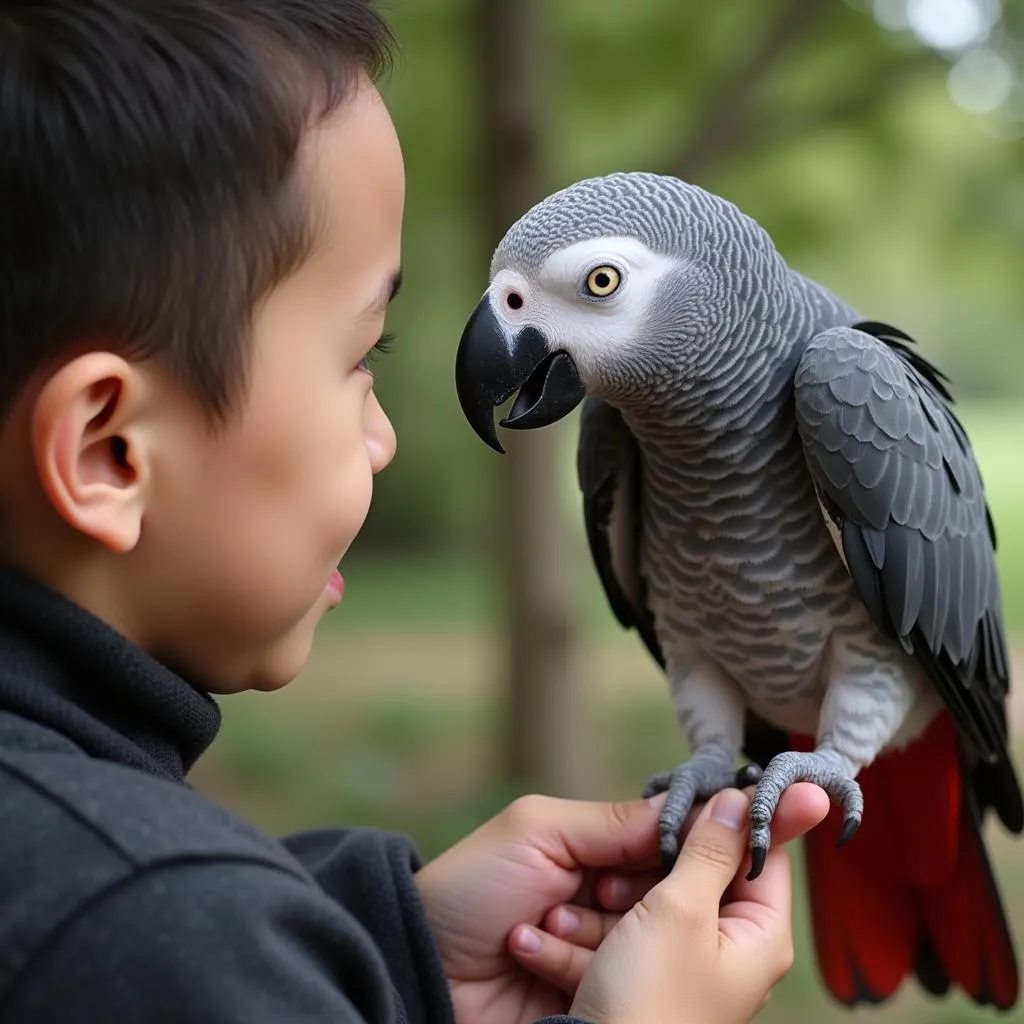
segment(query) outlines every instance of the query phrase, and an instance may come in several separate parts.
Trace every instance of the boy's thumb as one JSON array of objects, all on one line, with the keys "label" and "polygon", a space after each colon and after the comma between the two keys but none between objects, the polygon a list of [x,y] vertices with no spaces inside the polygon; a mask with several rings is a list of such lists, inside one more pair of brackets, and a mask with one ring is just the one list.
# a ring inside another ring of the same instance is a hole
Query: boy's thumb
[{"label": "boy's thumb", "polygon": [[550,800],[550,811],[545,816],[545,827],[536,826],[533,833],[539,837],[546,834],[548,842],[561,847],[576,864],[593,867],[612,867],[649,858],[657,853],[658,832],[657,825],[662,798],[642,799],[614,803],[564,800]]},{"label": "boy's thumb", "polygon": [[746,794],[737,789],[727,788],[716,794],[702,810],[682,845],[680,853],[671,875],[696,892],[707,891],[708,897],[714,899],[716,905],[736,875],[746,852],[747,827],[749,822],[750,802]]}]

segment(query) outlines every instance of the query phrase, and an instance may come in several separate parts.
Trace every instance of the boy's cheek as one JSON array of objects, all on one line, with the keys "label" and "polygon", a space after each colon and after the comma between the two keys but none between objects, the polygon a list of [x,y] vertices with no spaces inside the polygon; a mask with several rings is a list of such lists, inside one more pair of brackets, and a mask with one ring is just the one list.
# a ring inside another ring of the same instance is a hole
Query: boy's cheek
[{"label": "boy's cheek", "polygon": [[334,532],[333,547],[335,557],[353,541],[363,525],[368,515],[373,495],[373,468],[368,462],[369,451],[364,449],[350,459],[336,478],[332,488],[333,496],[331,507],[332,521],[330,525]]}]

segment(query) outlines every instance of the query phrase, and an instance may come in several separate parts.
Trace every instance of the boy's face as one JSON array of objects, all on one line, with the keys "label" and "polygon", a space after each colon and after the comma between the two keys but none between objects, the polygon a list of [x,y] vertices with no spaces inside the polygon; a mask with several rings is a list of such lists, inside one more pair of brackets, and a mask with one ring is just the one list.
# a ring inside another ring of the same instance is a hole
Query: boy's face
[{"label": "boy's face", "polygon": [[399,262],[404,186],[403,160],[392,123],[376,90],[366,83],[331,119],[309,134],[306,171],[315,209],[324,220],[323,240],[313,258],[273,292],[257,314],[252,368],[245,404],[224,430],[212,434],[190,402],[182,401],[161,425],[135,561],[133,588],[140,607],[148,606],[149,634],[135,639],[211,692],[274,688],[290,681],[304,666],[319,618],[340,600],[335,568],[359,531],[371,505],[372,477],[390,463],[397,445],[393,428],[378,402],[364,360],[380,335]]}]

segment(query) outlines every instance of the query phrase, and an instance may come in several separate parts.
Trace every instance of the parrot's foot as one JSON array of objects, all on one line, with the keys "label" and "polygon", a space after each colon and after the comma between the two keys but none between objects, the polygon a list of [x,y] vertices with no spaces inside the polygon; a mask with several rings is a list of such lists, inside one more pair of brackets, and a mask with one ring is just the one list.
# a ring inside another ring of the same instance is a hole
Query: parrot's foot
[{"label": "parrot's foot", "polygon": [[697,800],[706,800],[722,789],[729,787],[743,788],[756,782],[761,773],[757,765],[746,765],[737,771],[725,752],[711,753],[698,752],[691,760],[680,765],[671,772],[660,773],[652,777],[643,791],[643,797],[649,797],[667,791],[668,795],[659,818],[660,850],[663,867],[666,871],[670,870],[678,856],[680,845],[680,832],[691,809]]},{"label": "parrot's foot", "polygon": [[772,758],[755,790],[751,811],[751,831],[750,842],[752,865],[747,877],[751,881],[761,873],[771,841],[771,822],[783,794],[788,787],[798,782],[811,782],[824,789],[834,803],[842,807],[844,814],[844,823],[837,845],[843,845],[853,836],[861,822],[863,814],[863,795],[857,782],[849,776],[838,755],[826,749],[815,752],[784,752]]}]

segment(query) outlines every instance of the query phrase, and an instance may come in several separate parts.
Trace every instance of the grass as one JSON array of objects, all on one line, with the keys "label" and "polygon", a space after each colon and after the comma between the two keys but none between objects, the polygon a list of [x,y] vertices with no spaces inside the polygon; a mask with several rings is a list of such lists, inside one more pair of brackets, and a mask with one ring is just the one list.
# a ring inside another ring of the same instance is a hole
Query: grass
[{"label": "grass", "polygon": [[[226,716],[221,736],[192,776],[199,788],[274,834],[329,823],[382,827],[409,833],[428,858],[446,847],[505,804],[514,795],[501,780],[494,758],[501,725],[500,663],[495,624],[500,606],[494,581],[479,562],[422,560],[354,561],[345,568],[349,596],[321,633],[307,671],[287,689],[275,695],[243,694],[222,702]],[[602,756],[592,795],[610,798],[634,796],[650,774],[678,761],[684,752],[659,674],[634,637],[619,630],[603,601],[596,578],[586,574],[584,670],[594,692],[595,734]],[[1000,535],[1000,566],[1010,633],[1024,638],[1024,529],[1024,484],[1017,449],[1024,434],[1024,412],[977,406],[964,409],[962,416],[978,453]],[[818,983],[802,887],[797,888],[797,963],[759,1019],[767,1024],[869,1020],[884,1024],[966,1024],[989,1019],[957,997],[935,1004],[908,990],[888,1007],[848,1013],[830,1004]],[[1024,942],[1024,859],[1021,848],[992,827],[992,850],[1013,926]]]}]

